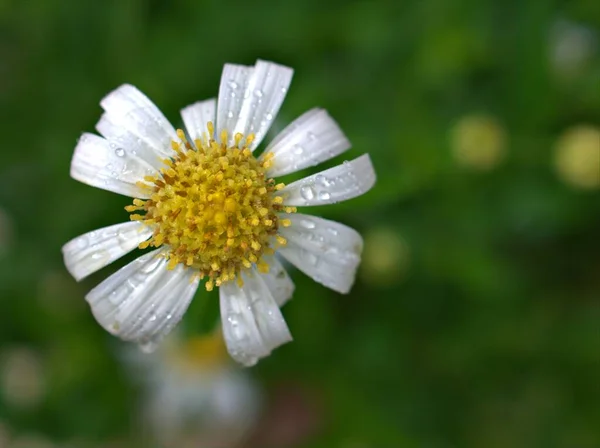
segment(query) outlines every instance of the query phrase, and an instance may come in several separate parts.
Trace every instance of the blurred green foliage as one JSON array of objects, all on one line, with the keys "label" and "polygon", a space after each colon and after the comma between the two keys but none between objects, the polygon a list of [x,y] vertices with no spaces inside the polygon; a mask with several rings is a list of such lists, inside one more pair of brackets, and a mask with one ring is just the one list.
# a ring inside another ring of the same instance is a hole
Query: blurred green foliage
[{"label": "blurred green foliage", "polygon": [[[378,173],[377,188],[357,200],[308,211],[342,221],[364,232],[369,253],[351,295],[339,296],[296,272],[297,293],[283,311],[296,341],[281,348],[252,371],[267,386],[289,380],[300,382],[320,394],[325,418],[320,430],[301,445],[313,448],[454,447],[599,447],[600,439],[600,191],[580,191],[561,181],[553,165],[556,138],[573,125],[600,125],[600,3],[595,0],[560,2],[546,0],[304,1],[96,1],[0,0],[0,99],[2,147],[0,179],[0,350],[24,346],[39,354],[44,388],[41,401],[31,406],[13,405],[7,390],[0,389],[0,424],[14,434],[34,433],[75,447],[108,446],[109,441],[126,439],[125,446],[136,446],[134,416],[138,390],[130,385],[114,351],[120,345],[96,324],[83,298],[87,290],[124,262],[120,261],[78,285],[66,274],[59,247],[77,234],[125,220],[129,199],[79,184],[68,176],[71,153],[80,132],[91,131],[100,116],[99,99],[126,81],[142,89],[176,125],[180,107],[216,95],[223,62],[252,64],[259,57],[295,67],[295,78],[275,127],[280,128],[310,107],[326,107],[354,143],[348,159],[369,151]],[[458,163],[452,152],[450,136],[457,120],[475,113],[493,117],[505,139],[505,154],[493,168],[484,170]],[[556,24],[566,21],[587,27],[590,51],[580,66],[554,58]],[[189,334],[202,329],[218,295],[200,292],[184,323]],[[600,169],[600,141],[597,159],[589,161]]]}]

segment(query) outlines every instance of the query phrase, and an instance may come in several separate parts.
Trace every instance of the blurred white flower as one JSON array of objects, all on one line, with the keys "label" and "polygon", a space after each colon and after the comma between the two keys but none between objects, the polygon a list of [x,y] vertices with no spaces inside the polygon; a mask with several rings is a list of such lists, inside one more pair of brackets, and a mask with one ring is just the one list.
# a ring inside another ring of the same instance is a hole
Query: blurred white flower
[{"label": "blurred white flower", "polygon": [[355,230],[336,222],[297,213],[296,207],[330,204],[354,198],[367,192],[375,183],[375,173],[368,154],[284,186],[273,179],[326,161],[350,149],[350,143],[337,124],[323,109],[311,109],[281,131],[258,158],[252,154],[267,133],[287,94],[293,69],[260,60],[252,67],[230,64],[224,66],[217,102],[214,98],[193,104],[180,111],[187,131],[175,130],[155,105],[135,87],[125,84],[107,95],[100,103],[105,112],[96,127],[101,136],[85,133],[79,140],[71,164],[71,177],[86,184],[135,198],[126,210],[132,213],[130,222],[114,225],[77,237],[63,247],[65,265],[78,281],[137,248],[155,247],[108,278],[85,296],[97,321],[114,336],[139,343],[149,351],[175,326],[187,309],[201,279],[206,278],[207,291],[218,285],[224,336],[230,355],[243,365],[252,365],[292,337],[279,308],[290,298],[295,288],[275,254],[281,255],[314,280],[340,293],[350,292],[362,251],[362,238]]},{"label": "blurred white flower", "polygon": [[258,388],[246,371],[231,363],[220,330],[208,336],[183,339],[176,333],[171,336],[153,353],[145,354],[137,350],[129,350],[125,358],[134,379],[143,381],[142,418],[156,440],[166,447],[181,448],[189,446],[219,448],[231,447],[242,440],[257,422],[261,405],[261,395]]},{"label": "blurred white flower", "polygon": [[550,38],[550,59],[553,69],[559,76],[567,78],[579,74],[586,66],[592,57],[597,47],[597,38],[593,30],[577,23],[566,20],[558,20],[551,29]]},{"label": "blurred white flower", "polygon": [[463,117],[452,127],[450,135],[450,142],[452,153],[457,163],[466,167],[478,170],[485,171],[489,170],[497,166],[504,158],[506,151],[506,142],[507,138],[504,130],[497,120],[491,116],[480,114],[474,114]]},{"label": "blurred white flower", "polygon": [[587,125],[581,125],[570,128],[560,136],[555,148],[555,154],[554,161],[557,172],[560,178],[566,183],[576,188],[592,190],[600,187],[600,128]]}]

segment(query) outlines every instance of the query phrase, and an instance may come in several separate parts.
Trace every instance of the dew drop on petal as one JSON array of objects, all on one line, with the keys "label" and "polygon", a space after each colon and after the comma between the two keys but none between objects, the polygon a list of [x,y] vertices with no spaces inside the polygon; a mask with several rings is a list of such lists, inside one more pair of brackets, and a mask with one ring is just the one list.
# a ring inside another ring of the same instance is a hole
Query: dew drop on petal
[{"label": "dew drop on petal", "polygon": [[318,198],[321,200],[326,200],[330,199],[331,196],[329,192],[325,191],[321,191],[320,193],[319,191]]},{"label": "dew drop on petal", "polygon": [[139,346],[140,351],[141,351],[148,354],[154,352],[158,346],[158,344],[154,341],[145,341],[147,342],[140,343]]},{"label": "dew drop on petal", "polygon": [[309,185],[306,185],[301,187],[300,192],[301,196],[306,200],[310,200],[314,198],[315,194],[313,187]]},{"label": "dew drop on petal", "polygon": [[124,157],[125,155],[125,151],[124,149],[119,147],[120,148],[115,149],[115,153],[117,157]]},{"label": "dew drop on petal", "polygon": [[315,227],[315,223],[312,221],[304,219],[300,221],[300,224],[304,227],[308,229],[314,229]]},{"label": "dew drop on petal", "polygon": [[83,236],[79,238],[77,242],[77,245],[79,249],[84,249],[88,246],[89,242],[88,238],[87,236]]}]

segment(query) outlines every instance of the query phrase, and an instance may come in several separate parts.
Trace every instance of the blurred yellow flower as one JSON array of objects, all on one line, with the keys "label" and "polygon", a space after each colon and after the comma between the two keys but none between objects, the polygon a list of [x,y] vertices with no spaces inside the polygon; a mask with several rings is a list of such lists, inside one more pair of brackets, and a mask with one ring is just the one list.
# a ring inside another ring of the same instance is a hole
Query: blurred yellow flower
[{"label": "blurred yellow flower", "polygon": [[580,125],[569,129],[560,137],[555,147],[554,161],[557,172],[560,178],[566,183],[576,188],[585,189],[597,189],[600,185],[600,129],[596,127],[584,125]]},{"label": "blurred yellow flower", "polygon": [[409,267],[410,261],[410,252],[408,246],[397,230],[387,227],[382,227],[371,228],[365,235],[365,245],[363,255],[363,262],[361,270],[362,277],[365,282],[380,285],[390,285],[398,282]]},{"label": "blurred yellow flower", "polygon": [[478,170],[489,170],[495,167],[503,160],[506,150],[506,143],[507,137],[505,131],[496,119],[490,116],[479,114],[473,114],[461,118],[452,128],[450,132],[450,143],[452,153],[455,159],[460,165]]}]

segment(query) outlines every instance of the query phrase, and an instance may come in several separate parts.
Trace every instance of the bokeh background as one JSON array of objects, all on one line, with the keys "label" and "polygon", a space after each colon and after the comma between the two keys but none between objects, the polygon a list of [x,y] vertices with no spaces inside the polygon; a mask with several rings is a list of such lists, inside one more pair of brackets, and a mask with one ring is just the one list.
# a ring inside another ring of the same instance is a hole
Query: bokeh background
[{"label": "bokeh background", "polygon": [[[551,1],[547,0],[275,1],[98,1],[0,0],[0,448],[97,447],[391,448],[600,447],[600,3],[595,0]],[[100,116],[99,99],[123,82],[133,83],[146,93],[175,125],[180,125],[179,108],[216,95],[223,62],[251,64],[259,57],[294,67],[296,76],[274,128],[278,129],[312,106],[326,107],[349,136],[354,148],[335,162],[369,152],[379,175],[376,187],[362,198],[309,211],[355,226],[365,237],[365,249],[357,283],[349,296],[340,296],[293,271],[298,290],[283,311],[295,339],[249,370],[237,371],[218,352],[219,342],[203,339],[215,322],[217,293],[199,292],[171,352],[146,361],[97,326],[83,298],[89,289],[128,260],[122,260],[77,285],[64,269],[60,248],[67,240],[90,230],[126,220],[129,199],[83,185],[69,178],[69,162],[78,136],[92,129]],[[241,441],[223,441],[239,421],[209,422],[210,441],[199,431],[200,421],[216,414],[209,399],[182,404],[170,396],[194,397],[193,393],[167,389],[163,397],[192,420],[188,427],[165,429],[160,421],[145,418],[158,389],[178,376],[183,368],[193,390],[216,391],[215,378],[233,372],[245,383],[226,390],[227,400],[247,397],[257,413],[240,417],[247,427]]]}]

